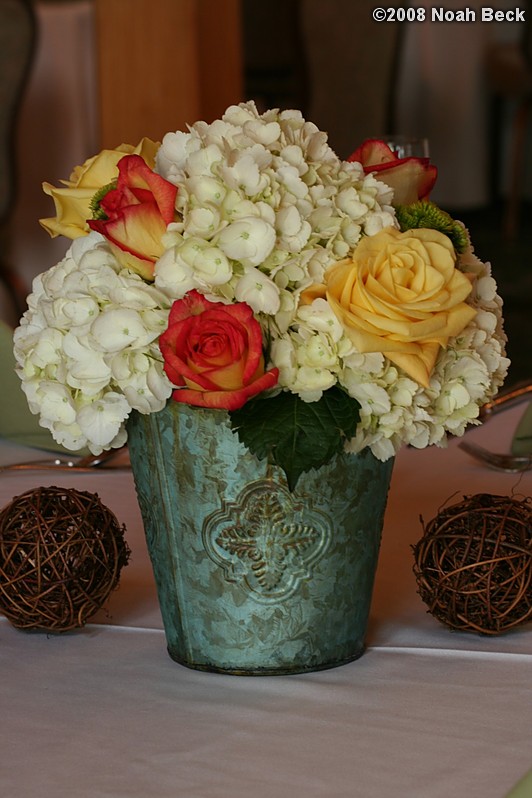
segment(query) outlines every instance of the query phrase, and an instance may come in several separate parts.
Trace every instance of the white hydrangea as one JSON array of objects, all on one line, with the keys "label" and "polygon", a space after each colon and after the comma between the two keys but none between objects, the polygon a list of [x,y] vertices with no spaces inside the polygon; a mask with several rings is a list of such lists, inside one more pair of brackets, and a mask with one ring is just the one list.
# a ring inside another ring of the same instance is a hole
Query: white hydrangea
[{"label": "white hydrangea", "polygon": [[235,285],[234,294],[235,299],[239,302],[245,302],[258,314],[274,315],[280,309],[280,293],[279,289],[273,280],[262,272],[255,268],[249,268],[245,272],[237,281]]},{"label": "white hydrangea", "polygon": [[171,393],[171,386],[163,371],[158,338],[167,325],[169,303],[165,296],[156,288],[118,265],[107,245],[98,234],[91,234],[75,241],[62,261],[35,280],[26,311],[14,335],[17,369],[32,412],[39,414],[41,425],[49,429],[56,440],[69,449],[76,450],[86,446],[96,455],[106,448],[124,445],[126,438],[124,423],[133,408],[145,414],[162,409]]},{"label": "white hydrangea", "polygon": [[[298,112],[272,110],[260,115],[253,102],[230,107],[221,119],[209,124],[199,121],[185,133],[170,133],[165,136],[157,156],[157,171],[178,187],[176,205],[180,221],[166,252],[155,267],[155,285],[171,299],[182,298],[191,287],[222,301],[235,301],[246,293],[254,310],[272,317],[275,328],[287,330],[298,307],[290,298],[321,277],[327,267],[350,252],[364,234],[373,234],[387,225],[396,225],[389,188],[371,176],[365,176],[360,164],[342,162],[327,144],[327,136]],[[277,285],[275,301],[271,289],[267,295],[260,289],[262,300],[250,290],[255,268]],[[203,268],[199,265],[210,257],[218,268]],[[221,252],[226,260],[216,257]]]},{"label": "white hydrangea", "polygon": [[324,392],[337,383],[342,361],[354,347],[344,334],[343,329],[326,300],[320,298],[313,301],[311,305],[299,307],[295,323],[296,329],[289,330],[288,334],[273,338],[270,355],[272,364],[279,368],[279,385],[284,388],[300,395],[304,401],[311,402],[319,400]]},{"label": "white hydrangea", "polygon": [[212,301],[248,303],[262,326],[269,367],[278,367],[280,388],[300,396],[306,402],[318,401],[327,389],[338,385],[360,404],[360,422],[348,449],[356,452],[368,446],[381,461],[393,456],[404,443],[417,447],[444,445],[448,434],[461,435],[469,423],[476,423],[480,407],[496,393],[508,369],[502,325],[502,304],[489,265],[481,262],[470,247],[459,257],[458,268],[474,276],[469,302],[478,312],[469,325],[441,351],[426,389],[416,383],[380,353],[357,353],[325,298],[300,306],[301,293],[312,284],[322,282],[329,266],[352,253],[362,236],[372,236],[389,226],[397,226],[392,189],[364,171],[360,164],[342,162],[327,144],[327,135],[295,111],[270,110],[260,115],[252,102],[231,106],[219,121],[195,123],[188,131],[165,134],[157,154],[156,171],[177,187],[176,216],[161,239],[165,250],[156,264],[153,284],[119,266],[104,240],[94,233],[76,240],[63,260],[35,281],[24,317],[14,336],[17,367],[30,408],[61,444],[73,450],[87,446],[95,453],[126,442],[125,422],[133,409],[149,414],[163,408],[173,389],[164,373],[158,338],[167,326],[170,304],[195,289]]}]

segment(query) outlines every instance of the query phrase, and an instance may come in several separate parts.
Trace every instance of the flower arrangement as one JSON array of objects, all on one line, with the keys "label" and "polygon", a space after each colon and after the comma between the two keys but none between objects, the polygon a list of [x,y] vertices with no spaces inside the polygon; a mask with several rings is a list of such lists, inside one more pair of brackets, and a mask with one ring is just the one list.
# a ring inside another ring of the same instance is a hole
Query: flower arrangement
[{"label": "flower arrangement", "polygon": [[501,303],[489,266],[474,254],[466,229],[427,199],[437,172],[425,159],[397,159],[383,142],[368,141],[347,161],[341,161],[327,144],[327,136],[298,112],[273,110],[260,114],[250,101],[228,109],[221,119],[165,135],[160,145],[148,141],[103,152],[76,168],[64,187],[43,186],[55,202],[56,216],[40,222],[53,235],[61,234],[74,240],[62,261],[35,279],[27,310],[14,336],[17,367],[30,408],[59,443],[72,451],[87,446],[94,453],[126,443],[126,421],[131,412],[155,413],[171,401],[228,411],[232,428],[252,451],[282,466],[292,486],[301,472],[325,462],[342,447],[355,453],[368,446],[381,461],[392,457],[403,444],[444,446],[449,433],[460,436],[503,382],[507,369]]}]

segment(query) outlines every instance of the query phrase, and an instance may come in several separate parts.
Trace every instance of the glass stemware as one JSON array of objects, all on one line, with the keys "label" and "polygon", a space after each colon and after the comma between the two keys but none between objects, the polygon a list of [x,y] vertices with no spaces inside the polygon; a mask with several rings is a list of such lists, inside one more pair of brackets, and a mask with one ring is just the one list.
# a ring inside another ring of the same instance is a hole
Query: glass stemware
[{"label": "glass stemware", "polygon": [[415,137],[399,134],[391,134],[383,137],[383,139],[390,148],[394,151],[398,158],[417,157],[428,158],[430,153],[429,150],[429,142],[427,138],[423,137]]}]

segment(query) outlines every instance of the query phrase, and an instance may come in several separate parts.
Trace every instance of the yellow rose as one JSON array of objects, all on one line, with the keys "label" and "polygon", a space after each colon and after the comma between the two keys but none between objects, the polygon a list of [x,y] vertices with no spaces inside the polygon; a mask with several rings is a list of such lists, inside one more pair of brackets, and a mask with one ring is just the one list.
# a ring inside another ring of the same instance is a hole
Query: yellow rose
[{"label": "yellow rose", "polygon": [[464,301],[471,292],[471,279],[455,268],[456,255],[450,239],[438,231],[422,228],[402,233],[393,228],[388,228],[375,235],[363,238],[351,258],[338,262],[325,273],[325,285],[312,287],[303,293],[302,302],[308,303],[318,296],[325,296],[356,347],[361,353],[380,352],[423,386],[427,386],[438,355],[439,348],[446,346],[449,338],[458,335],[475,316],[476,311]]},{"label": "yellow rose", "polygon": [[39,224],[53,237],[63,235],[68,238],[74,239],[89,233],[87,221],[92,216],[90,204],[95,193],[118,177],[118,163],[125,154],[139,154],[150,168],[154,167],[156,154],[159,144],[144,137],[137,146],[123,144],[114,150],[104,150],[86,161],[80,166],[75,167],[68,181],[61,181],[66,188],[57,188],[48,183],[43,183],[43,191],[54,199],[56,217],[41,219]]}]

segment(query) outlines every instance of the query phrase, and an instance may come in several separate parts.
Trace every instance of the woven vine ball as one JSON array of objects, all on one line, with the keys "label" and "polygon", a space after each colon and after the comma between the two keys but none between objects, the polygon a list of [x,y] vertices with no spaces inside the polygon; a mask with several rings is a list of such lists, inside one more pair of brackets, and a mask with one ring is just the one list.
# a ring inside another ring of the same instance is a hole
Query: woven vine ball
[{"label": "woven vine ball", "polygon": [[443,510],[425,526],[423,537],[413,548],[415,564],[414,568],[419,594],[433,616],[452,629],[488,635],[495,635],[532,620],[532,506],[530,497],[520,501],[513,497],[477,493]]},{"label": "woven vine ball", "polygon": [[120,571],[128,562],[130,551],[124,539],[125,527],[121,527],[112,512],[103,505],[96,494],[57,487],[40,487],[18,496],[0,511],[0,610],[15,627],[26,630],[67,631],[83,626],[103,605],[119,581]]}]

